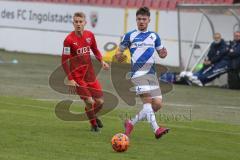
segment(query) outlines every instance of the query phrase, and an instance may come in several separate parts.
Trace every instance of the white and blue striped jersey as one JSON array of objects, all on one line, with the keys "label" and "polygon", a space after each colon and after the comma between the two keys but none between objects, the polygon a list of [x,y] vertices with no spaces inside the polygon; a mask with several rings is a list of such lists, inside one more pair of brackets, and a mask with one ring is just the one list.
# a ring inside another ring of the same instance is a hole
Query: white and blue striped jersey
[{"label": "white and blue striped jersey", "polygon": [[161,45],[161,41],[160,38],[157,33],[150,31],[140,32],[142,31],[137,30],[133,30],[133,31],[126,33],[122,39],[121,43],[120,44],[120,50],[123,51],[128,48],[129,48],[131,56],[131,72],[132,78],[138,77],[141,76],[148,74],[155,74],[155,66],[154,53],[155,49],[158,50],[162,49],[164,47]]}]

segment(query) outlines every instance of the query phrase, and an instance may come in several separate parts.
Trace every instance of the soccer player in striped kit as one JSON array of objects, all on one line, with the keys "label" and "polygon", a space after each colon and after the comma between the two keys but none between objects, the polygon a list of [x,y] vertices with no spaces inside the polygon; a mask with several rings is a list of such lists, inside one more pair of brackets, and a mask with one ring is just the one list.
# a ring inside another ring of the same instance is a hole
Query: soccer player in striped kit
[{"label": "soccer player in striped kit", "polygon": [[137,95],[139,95],[143,103],[143,107],[141,111],[133,118],[125,121],[125,134],[129,136],[134,126],[137,122],[142,120],[146,118],[151,125],[153,129],[156,138],[159,139],[162,135],[166,134],[169,130],[168,128],[161,127],[157,124],[155,114],[162,106],[162,96],[155,70],[155,66],[154,51],[156,50],[160,58],[165,58],[167,55],[167,50],[162,46],[160,38],[157,33],[148,30],[148,25],[150,22],[150,10],[146,7],[142,7],[137,10],[136,15],[137,29],[136,29],[125,34],[123,37],[118,50],[115,56],[118,61],[123,61],[126,57],[123,53],[125,49],[129,48],[131,55],[131,80],[135,86]]},{"label": "soccer player in striped kit", "polygon": [[91,124],[91,131],[98,132],[100,128],[104,127],[101,121],[97,116],[96,118],[96,113],[100,111],[104,102],[102,89],[100,84],[96,77],[92,63],[90,55],[90,51],[92,51],[96,58],[101,64],[103,69],[108,70],[110,66],[102,60],[102,56],[99,50],[98,50],[94,34],[90,31],[84,30],[85,24],[86,26],[85,14],[81,12],[76,12],[73,17],[73,21],[74,31],[70,32],[64,40],[64,44],[62,56],[62,65],[64,70],[67,75],[68,79],[68,85],[73,86],[76,90],[77,94],[83,99],[86,105],[85,110]]}]

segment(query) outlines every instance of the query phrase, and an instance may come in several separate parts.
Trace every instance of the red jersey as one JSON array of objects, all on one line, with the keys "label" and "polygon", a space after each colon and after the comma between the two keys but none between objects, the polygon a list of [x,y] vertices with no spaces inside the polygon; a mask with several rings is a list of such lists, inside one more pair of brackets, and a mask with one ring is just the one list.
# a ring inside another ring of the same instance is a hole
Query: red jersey
[{"label": "red jersey", "polygon": [[82,36],[80,37],[76,35],[74,31],[69,34],[64,41],[64,44],[62,56],[62,64],[63,68],[68,76],[69,81],[70,80],[75,79],[81,79],[87,82],[94,82],[96,78],[93,67],[90,54],[90,49],[93,52],[97,60],[100,61],[102,60],[102,56],[99,50],[98,50],[94,34],[90,31],[84,30]]}]

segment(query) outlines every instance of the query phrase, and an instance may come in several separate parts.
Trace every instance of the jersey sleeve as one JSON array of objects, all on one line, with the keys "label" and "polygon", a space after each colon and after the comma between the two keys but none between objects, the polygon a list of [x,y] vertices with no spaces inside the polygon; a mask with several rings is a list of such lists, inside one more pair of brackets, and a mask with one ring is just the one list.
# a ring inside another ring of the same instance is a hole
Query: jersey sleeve
[{"label": "jersey sleeve", "polygon": [[102,56],[97,46],[96,40],[94,34],[92,34],[92,40],[91,49],[97,60],[100,62],[102,61]]},{"label": "jersey sleeve", "polygon": [[162,43],[161,45],[161,40],[158,34],[156,34],[155,45],[155,49],[157,50],[161,50],[163,47]]},{"label": "jersey sleeve", "polygon": [[123,37],[121,41],[120,46],[119,46],[121,51],[123,52],[125,49],[129,48],[131,44],[130,39],[130,33],[126,33]]},{"label": "jersey sleeve", "polygon": [[68,77],[69,80],[72,80],[73,78],[71,74],[70,68],[69,61],[71,57],[70,54],[71,54],[71,50],[70,43],[68,39],[65,39],[64,41],[62,54],[62,58],[61,60],[62,66],[65,72]]}]

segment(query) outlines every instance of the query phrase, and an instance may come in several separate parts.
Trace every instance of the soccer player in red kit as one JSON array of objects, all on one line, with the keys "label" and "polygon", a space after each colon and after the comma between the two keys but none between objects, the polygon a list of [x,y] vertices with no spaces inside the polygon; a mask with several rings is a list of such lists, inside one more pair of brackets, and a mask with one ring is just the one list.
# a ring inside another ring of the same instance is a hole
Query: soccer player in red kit
[{"label": "soccer player in red kit", "polygon": [[96,58],[102,65],[103,69],[108,70],[110,66],[102,60],[102,56],[100,52],[97,47],[96,41],[93,33],[87,30],[84,30],[85,24],[86,26],[85,14],[81,12],[76,12],[73,17],[73,21],[74,31],[68,34],[64,41],[64,44],[62,56],[62,65],[64,70],[67,75],[68,79],[68,85],[75,87],[76,91],[80,98],[84,100],[86,106],[85,109],[86,113],[91,124],[91,131],[97,132],[101,128],[103,127],[101,120],[96,117],[96,113],[101,109],[104,102],[102,89],[100,84],[96,77],[90,55],[90,50],[93,52]]}]

